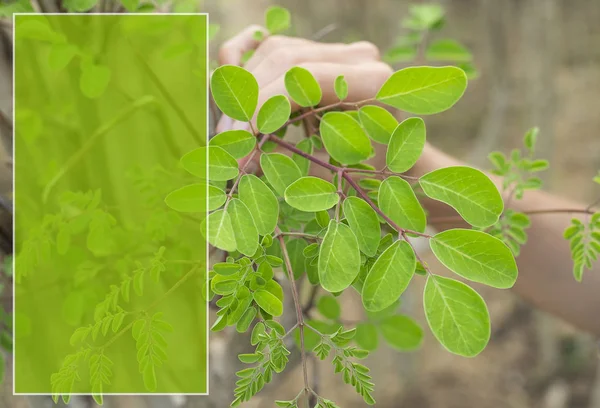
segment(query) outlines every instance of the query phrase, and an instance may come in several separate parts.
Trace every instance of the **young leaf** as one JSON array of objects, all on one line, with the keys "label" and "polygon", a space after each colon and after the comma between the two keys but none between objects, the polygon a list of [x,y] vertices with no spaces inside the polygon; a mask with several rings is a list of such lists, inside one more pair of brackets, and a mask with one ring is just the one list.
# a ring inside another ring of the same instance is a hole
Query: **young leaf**
[{"label": "young leaf", "polygon": [[354,340],[359,347],[366,350],[371,351],[376,349],[378,344],[378,335],[376,326],[372,323],[366,322],[365,323],[361,323],[356,326],[356,334]]},{"label": "young leaf", "polygon": [[216,146],[220,147],[236,159],[240,159],[248,155],[254,148],[256,144],[256,138],[249,132],[245,130],[230,130],[218,134],[209,141],[209,146]]},{"label": "young leaf", "polygon": [[299,179],[289,185],[284,194],[285,200],[289,205],[299,210],[307,212],[315,212],[329,209],[338,203],[339,199],[336,187],[330,183],[317,177],[307,176]]},{"label": "young leaf", "polygon": [[359,113],[359,118],[369,137],[378,143],[387,144],[398,123],[394,116],[387,110],[381,107],[373,105],[368,105],[360,108]]},{"label": "young leaf", "polygon": [[344,224],[331,220],[319,252],[318,267],[319,279],[322,287],[329,292],[339,292],[350,286],[360,271],[360,253],[357,240],[349,227]]},{"label": "young leaf", "polygon": [[330,295],[322,295],[317,302],[317,308],[320,314],[327,318],[332,320],[336,320],[340,317],[341,313],[341,309],[339,304],[337,300],[334,296]]},{"label": "young leaf", "polygon": [[215,186],[209,184],[207,188],[208,198],[208,207],[204,210],[209,211],[216,210],[224,204],[226,200],[226,195],[222,190]]},{"label": "young leaf", "polygon": [[409,229],[420,232],[424,232],[426,225],[426,218],[425,213],[409,183],[400,177],[392,176],[383,181],[379,189],[378,198],[378,203],[381,210],[385,214],[400,227]]},{"label": "young leaf", "polygon": [[341,76],[336,77],[334,84],[334,90],[336,94],[337,97],[342,101],[347,98],[348,92],[348,85],[343,75],[339,75]]},{"label": "young leaf", "polygon": [[[295,152],[292,156],[293,161],[295,162],[300,170],[302,176],[307,176],[309,173],[311,161],[307,159],[296,153]],[[300,150],[311,155],[313,154],[313,144],[310,139],[304,139],[297,143],[296,147]]]},{"label": "young leaf", "polygon": [[259,86],[256,80],[252,74],[243,68],[231,65],[223,65],[215,70],[212,75],[210,81],[211,91],[215,102],[221,111],[226,115],[236,120],[247,122],[251,120],[255,112],[258,101]]},{"label": "young leaf", "polygon": [[231,222],[235,238],[237,250],[247,256],[252,256],[256,251],[259,244],[259,239],[258,232],[251,214],[247,206],[240,200],[233,198],[226,209],[231,218]]},{"label": "young leaf", "polygon": [[369,139],[362,128],[359,123],[348,114],[341,112],[328,112],[322,118],[320,125],[321,136],[326,149],[333,159],[344,164],[356,164],[369,158],[372,153],[372,147]]},{"label": "young leaf", "polygon": [[455,209],[469,224],[481,228],[490,226],[497,222],[504,208],[504,204],[501,196],[493,182],[482,172],[471,167],[456,166],[452,167],[442,168],[426,174],[418,180],[425,194],[431,198],[446,203]]},{"label": "young leaf", "polygon": [[268,154],[262,154],[260,160],[260,164],[264,174],[269,182],[274,188],[278,195],[283,196],[285,191],[290,184],[301,178],[301,172],[296,163],[288,156],[278,153],[272,153]]},{"label": "young leaf", "polygon": [[203,235],[206,230],[206,223],[208,223],[208,234],[207,239],[210,244],[222,250],[231,252],[236,250],[236,244],[234,232],[229,214],[223,210],[218,210],[208,215],[202,224],[201,229]]},{"label": "young leaf", "polygon": [[425,145],[426,133],[424,121],[420,118],[414,117],[405,120],[394,130],[390,140],[386,156],[386,163],[388,168],[394,172],[401,173],[405,172],[414,166],[421,154]]},{"label": "young leaf", "polygon": [[[202,212],[206,211],[206,201],[204,197],[206,194],[206,184],[192,184],[191,185],[185,186],[170,193],[165,199],[166,205],[175,210],[181,212]],[[220,191],[217,187],[211,186],[216,189]]]},{"label": "young leaf", "polygon": [[530,129],[529,129],[525,135],[524,137],[524,141],[523,142],[526,148],[532,153],[535,149],[537,138],[539,133],[539,129],[538,127],[534,127]]},{"label": "young leaf", "polygon": [[451,270],[464,278],[498,288],[511,288],[516,281],[518,272],[516,262],[509,248],[499,239],[480,231],[463,229],[452,229],[437,234],[429,241],[431,249],[438,260]]},{"label": "young leaf", "polygon": [[267,30],[272,34],[276,34],[283,31],[287,30],[290,26],[290,14],[288,10],[282,7],[276,6],[272,6],[266,9],[265,16],[265,21]]},{"label": "young leaf", "polygon": [[348,197],[343,204],[343,210],[350,227],[357,239],[361,251],[366,255],[371,257],[376,255],[381,235],[381,229],[378,215],[368,203],[361,199],[356,197]]},{"label": "young leaf", "polygon": [[322,97],[322,92],[319,84],[311,73],[306,69],[299,67],[294,67],[287,71],[285,75],[285,87],[292,100],[302,107],[310,107],[318,105]]},{"label": "young leaf", "polygon": [[443,346],[450,352],[467,357],[474,357],[484,349],[490,339],[490,322],[487,307],[480,295],[467,285],[455,280],[435,275],[429,275],[424,292],[424,309],[428,323],[434,335]]},{"label": "young leaf", "polygon": [[473,57],[470,51],[464,46],[457,41],[452,39],[439,39],[431,43],[427,49],[426,54],[426,59],[432,61],[442,61],[465,62],[471,61]]},{"label": "young leaf", "polygon": [[467,85],[466,74],[460,68],[448,66],[444,67],[427,67],[410,67],[395,72],[383,85],[376,96],[377,100],[393,107],[410,113],[422,115],[439,113],[450,108],[462,97]]},{"label": "young leaf", "polygon": [[272,233],[275,229],[277,223],[279,212],[279,205],[277,199],[271,190],[257,177],[253,175],[243,175],[238,188],[240,200],[247,206],[251,213],[258,231],[259,235],[267,235]]},{"label": "young leaf", "polygon": [[283,95],[275,95],[267,100],[260,109],[257,118],[257,125],[260,132],[264,134],[269,134],[275,132],[285,124],[289,117],[291,112],[291,108],[290,103],[287,97]]},{"label": "young leaf", "polygon": [[208,146],[208,169],[209,173],[208,175],[210,180],[219,181],[226,181],[234,178],[239,174],[238,164],[234,157],[232,156],[219,146]]},{"label": "young leaf", "polygon": [[381,321],[380,326],[383,336],[387,343],[396,350],[403,351],[411,351],[417,349],[421,344],[423,337],[423,330],[414,320],[407,316],[399,315],[393,315],[395,316],[390,316]]},{"label": "young leaf", "polygon": [[375,312],[383,310],[393,304],[401,295],[407,287],[414,274],[416,262],[415,254],[408,242],[404,241],[396,241],[381,254],[370,269],[363,286],[362,295],[363,305],[367,311]]},{"label": "young leaf", "polygon": [[270,315],[275,316],[280,316],[283,312],[283,305],[281,301],[274,295],[268,291],[263,289],[260,289],[254,292],[254,299],[258,306]]}]

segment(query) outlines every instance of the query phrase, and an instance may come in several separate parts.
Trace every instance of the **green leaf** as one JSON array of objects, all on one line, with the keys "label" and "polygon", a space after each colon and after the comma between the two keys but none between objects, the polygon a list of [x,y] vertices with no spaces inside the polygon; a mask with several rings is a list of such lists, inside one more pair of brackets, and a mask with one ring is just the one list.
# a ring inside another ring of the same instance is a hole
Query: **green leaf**
[{"label": "green leaf", "polygon": [[251,214],[247,206],[240,200],[233,198],[226,209],[231,218],[231,222],[235,237],[236,245],[239,252],[247,256],[252,256],[258,248],[259,242],[258,232]]},{"label": "green leaf", "polygon": [[[185,186],[170,193],[165,199],[165,204],[176,211],[185,212],[202,212],[206,211],[206,184],[193,184],[191,185]],[[219,191],[218,187],[210,186]],[[223,192],[223,203],[225,197]]]},{"label": "green leaf", "polygon": [[532,153],[535,149],[537,139],[539,132],[539,128],[537,127],[533,127],[527,131],[524,137],[524,141],[523,141],[526,148]]},{"label": "green leaf", "polygon": [[262,309],[269,314],[273,316],[280,316],[283,312],[283,305],[281,301],[274,295],[268,291],[263,289],[260,289],[254,292],[254,299],[258,306]]},{"label": "green leaf", "polygon": [[481,231],[462,229],[452,229],[437,234],[429,240],[430,246],[437,259],[448,268],[464,278],[498,288],[511,288],[516,281],[518,273],[516,263],[511,251],[501,240]]},{"label": "green leaf", "polygon": [[[292,156],[292,158],[297,165],[300,170],[302,176],[307,176],[309,173],[311,161],[307,159],[298,154],[294,153]],[[296,144],[296,148],[302,151],[311,155],[313,154],[313,144],[310,139],[304,139]]]},{"label": "green leaf", "polygon": [[256,144],[256,138],[249,132],[245,130],[230,130],[218,134],[209,141],[209,146],[218,146],[224,150],[236,159],[240,159],[248,155],[254,148]]},{"label": "green leaf", "polygon": [[240,181],[238,188],[240,200],[247,206],[251,213],[258,231],[259,235],[267,235],[272,233],[275,229],[277,223],[279,212],[279,205],[277,199],[269,187],[257,177],[253,175],[244,175]]},{"label": "green leaf", "polygon": [[376,96],[378,101],[410,113],[423,115],[439,113],[452,107],[462,96],[467,86],[466,74],[459,68],[449,66],[447,67],[409,67],[396,72],[384,83]]},{"label": "green leaf", "polygon": [[414,4],[409,7],[410,19],[403,23],[404,27],[414,30],[430,30],[440,25],[444,17],[444,8],[439,4],[433,3],[429,4]]},{"label": "green leaf", "polygon": [[455,280],[435,275],[429,275],[424,292],[424,309],[428,323],[434,335],[443,346],[450,352],[467,357],[474,357],[484,349],[490,338],[490,325],[489,314],[485,302],[478,293],[465,284]]},{"label": "green leaf", "polygon": [[[294,279],[299,279],[305,271],[305,264],[304,249],[308,246],[307,242],[303,239],[290,239],[286,244],[286,248],[287,248],[293,273]],[[287,268],[284,264],[284,270],[287,271]]]},{"label": "green leaf", "polygon": [[401,62],[409,62],[414,60],[416,56],[417,52],[417,47],[413,44],[400,44],[386,50],[383,56],[384,61],[389,64],[393,64]]},{"label": "green leaf", "polygon": [[206,223],[208,223],[208,234],[207,241],[213,246],[225,251],[231,252],[236,250],[236,244],[234,232],[229,214],[222,210],[218,210],[208,215],[202,224],[201,229],[203,235],[206,228]]},{"label": "green leaf", "polygon": [[394,116],[386,109],[375,105],[368,105],[360,108],[359,113],[359,119],[369,137],[379,143],[388,144],[392,134],[398,125],[398,123]]},{"label": "green leaf", "polygon": [[215,102],[221,111],[226,115],[236,120],[248,122],[252,119],[258,102],[259,87],[257,82],[253,75],[243,68],[231,65],[225,65],[216,69],[213,73],[210,80],[211,91]]},{"label": "green leaf", "polygon": [[207,174],[207,151],[208,147],[201,147],[191,151],[187,153],[181,158],[180,163],[184,169],[193,175],[201,178],[206,180]]},{"label": "green leaf", "polygon": [[215,186],[209,184],[207,194],[208,192],[208,206],[205,211],[212,211],[217,209],[225,203],[226,199],[226,194],[222,190]]},{"label": "green leaf", "polygon": [[302,177],[301,172],[296,163],[288,156],[278,153],[273,153],[269,154],[262,154],[260,160],[260,164],[264,174],[269,182],[274,188],[278,195],[283,196],[285,191],[289,185]]},{"label": "green leaf", "polygon": [[400,177],[392,176],[384,180],[379,188],[378,197],[378,203],[381,210],[385,214],[400,227],[420,232],[424,232],[426,225],[426,218],[425,213],[409,183]]},{"label": "green leaf", "polygon": [[598,175],[593,178],[593,181],[598,184],[600,184],[600,170],[598,174]]},{"label": "green leaf", "polygon": [[339,292],[350,286],[360,271],[360,253],[358,243],[356,238],[349,227],[344,224],[331,220],[326,234],[324,238],[319,252],[318,265],[319,279],[322,287],[329,292]]},{"label": "green leaf", "polygon": [[265,16],[265,21],[267,30],[272,34],[275,34],[287,30],[290,26],[290,14],[288,10],[282,7],[276,6],[272,6],[266,9]]},{"label": "green leaf", "polygon": [[[234,178],[239,174],[238,164],[234,157],[232,156],[219,146],[208,146],[208,169],[209,173],[208,175],[210,180],[219,181],[226,181]],[[186,158],[187,155],[183,157]]]},{"label": "green leaf", "polygon": [[148,363],[143,370],[143,378],[144,384],[147,390],[151,391],[155,391],[157,386],[156,376],[155,371],[155,365],[152,363]]},{"label": "green leaf", "polygon": [[88,63],[89,64],[82,64],[82,70],[79,83],[82,93],[87,97],[91,99],[98,98],[103,95],[111,79],[111,69],[105,66]]},{"label": "green leaf", "polygon": [[237,263],[219,262],[221,263],[217,263],[213,266],[214,272],[220,275],[227,276],[232,275],[240,271],[241,265]]},{"label": "green leaf", "polygon": [[421,118],[413,117],[405,120],[394,130],[390,140],[386,156],[386,163],[388,168],[394,172],[401,173],[405,172],[412,168],[422,154],[426,139],[426,131],[424,122]]},{"label": "green leaf", "polygon": [[417,349],[421,344],[423,337],[423,330],[414,320],[409,317],[401,315],[393,315],[395,316],[390,316],[381,321],[380,326],[383,336],[387,343],[396,350],[403,351],[409,351]]},{"label": "green leaf", "polygon": [[70,247],[71,241],[71,231],[67,223],[60,228],[60,229],[57,235],[56,241],[57,253],[61,255],[65,255]]},{"label": "green leaf", "polygon": [[378,336],[377,329],[375,325],[371,323],[365,322],[366,323],[361,323],[356,326],[356,334],[354,339],[357,345],[363,349],[370,351],[375,350],[378,345]]},{"label": "green leaf", "polygon": [[414,274],[416,262],[415,254],[408,242],[404,241],[396,241],[381,254],[370,269],[363,286],[362,295],[363,305],[367,311],[376,312],[383,310],[393,304],[401,295],[407,287]]},{"label": "green leaf", "polygon": [[361,251],[366,255],[371,257],[376,255],[381,235],[381,229],[378,215],[366,201],[356,197],[348,197],[343,204],[343,210],[349,226],[356,237]]},{"label": "green leaf", "polygon": [[66,9],[71,12],[84,12],[89,10],[96,6],[98,0],[64,0],[63,4]]},{"label": "green leaf", "polygon": [[317,302],[317,308],[320,314],[327,318],[332,320],[336,320],[340,317],[341,313],[341,308],[337,300],[334,296],[330,295],[322,295]]},{"label": "green leaf", "polygon": [[126,9],[130,12],[135,12],[138,8],[139,4],[139,0],[121,0],[121,2]]},{"label": "green leaf", "polygon": [[311,73],[306,69],[299,67],[294,67],[286,72],[285,77],[285,87],[292,100],[302,107],[310,107],[318,105],[322,97],[322,92],[319,84]]},{"label": "green leaf", "polygon": [[343,75],[337,76],[334,82],[334,90],[336,94],[337,97],[342,101],[346,99],[348,94],[348,85]]},{"label": "green leaf", "polygon": [[470,167],[457,166],[439,169],[426,174],[420,178],[419,182],[425,194],[431,198],[446,203],[452,207],[471,225],[482,228],[490,226],[496,223],[504,208],[504,204],[501,196],[493,182],[482,172]]},{"label": "green leaf", "polygon": [[51,46],[48,57],[48,65],[50,69],[56,71],[60,71],[64,69],[76,55],[78,51],[77,47],[71,44],[67,43],[53,43]]},{"label": "green leaf", "polygon": [[326,149],[333,159],[344,164],[355,164],[365,160],[371,156],[373,148],[367,136],[359,123],[348,114],[341,112],[328,112],[322,118],[320,124],[320,130],[322,139]]},{"label": "green leaf", "polygon": [[307,176],[299,179],[289,185],[284,194],[285,200],[289,205],[299,210],[307,212],[315,212],[329,209],[338,203],[339,199],[336,187],[330,183],[317,177]]},{"label": "green leaf", "polygon": [[286,96],[282,95],[275,95],[268,99],[262,106],[259,111],[257,118],[257,125],[260,132],[264,134],[269,134],[275,132],[285,124],[290,116],[291,110],[290,102]]},{"label": "green leaf", "polygon": [[445,61],[466,62],[471,61],[473,57],[470,51],[456,40],[450,39],[440,39],[432,42],[428,47],[426,53],[426,59],[432,61]]}]

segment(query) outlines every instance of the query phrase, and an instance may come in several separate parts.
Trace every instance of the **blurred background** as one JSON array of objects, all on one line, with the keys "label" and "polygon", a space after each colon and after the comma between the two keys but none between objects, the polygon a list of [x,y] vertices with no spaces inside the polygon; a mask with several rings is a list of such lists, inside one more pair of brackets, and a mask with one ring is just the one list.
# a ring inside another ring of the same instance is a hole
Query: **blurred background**
[{"label": "blurred background", "polygon": [[[551,169],[541,174],[547,190],[588,203],[598,196],[590,181],[600,167],[600,24],[600,0],[447,0],[441,2],[447,11],[446,26],[435,36],[454,38],[466,46],[473,54],[479,77],[471,81],[463,99],[452,110],[427,118],[428,139],[436,146],[477,166],[488,168],[485,157],[492,150],[508,151],[520,146],[523,133],[532,126],[539,126],[538,157],[550,159]],[[492,338],[486,350],[475,359],[466,359],[446,353],[427,330],[424,345],[419,352],[400,354],[383,345],[365,361],[373,370],[378,407],[451,408],[455,407],[502,408],[600,408],[600,363],[597,340],[522,302],[513,293],[473,285],[488,303],[492,322]],[[220,30],[210,46],[213,59],[220,44],[249,24],[262,23],[265,9],[274,3],[288,8],[292,15],[293,34],[309,38],[317,34],[323,42],[369,40],[385,50],[393,46],[404,32],[400,22],[413,1],[399,0],[246,0],[205,0],[191,5],[199,11],[210,13],[210,22],[220,24]],[[249,349],[247,339],[229,331],[212,335],[210,361],[211,376],[209,397],[124,397],[106,398],[105,405],[119,407],[226,407],[230,401],[237,361],[236,354]],[[10,24],[3,19],[4,38],[0,45],[0,123],[5,150],[0,159],[0,191],[3,197],[10,197],[10,135],[11,125]],[[317,387],[343,408],[363,407],[363,401],[333,373],[329,362],[309,366]],[[302,378],[297,359],[293,359],[280,381],[267,387],[246,406],[255,407],[273,406],[273,400],[294,397]],[[50,400],[42,397],[11,397],[10,356],[6,354],[7,366],[0,407],[51,406]],[[412,287],[402,306],[425,326],[418,280]],[[357,321],[362,317],[359,298],[345,295],[344,318]],[[72,406],[92,406],[91,399],[73,399]]]}]

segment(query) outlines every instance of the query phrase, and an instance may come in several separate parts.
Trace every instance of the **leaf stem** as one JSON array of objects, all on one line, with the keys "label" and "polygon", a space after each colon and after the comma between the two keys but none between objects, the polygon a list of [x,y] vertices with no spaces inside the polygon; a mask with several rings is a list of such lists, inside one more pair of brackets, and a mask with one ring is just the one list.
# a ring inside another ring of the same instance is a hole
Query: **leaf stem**
[{"label": "leaf stem", "polygon": [[309,117],[321,112],[339,107],[349,107],[358,109],[362,105],[375,101],[375,97],[355,102],[345,102],[341,101],[305,112],[289,120],[285,123],[283,127],[285,127],[289,125]]}]

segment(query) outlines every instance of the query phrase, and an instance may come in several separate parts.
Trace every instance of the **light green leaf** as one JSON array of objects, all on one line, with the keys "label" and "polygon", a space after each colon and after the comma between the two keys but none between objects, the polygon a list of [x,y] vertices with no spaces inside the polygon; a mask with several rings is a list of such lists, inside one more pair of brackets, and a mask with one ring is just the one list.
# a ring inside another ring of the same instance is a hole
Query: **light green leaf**
[{"label": "light green leaf", "polygon": [[286,72],[285,77],[285,87],[292,100],[302,107],[309,107],[318,105],[322,97],[322,92],[319,84],[311,73],[306,69],[299,67],[294,67]]},{"label": "light green leaf", "polygon": [[257,81],[252,74],[243,68],[231,65],[223,65],[214,71],[210,81],[211,91],[215,102],[221,111],[226,115],[236,120],[249,122],[252,118],[257,107],[259,89]]},{"label": "light green leaf", "polygon": [[289,185],[284,194],[285,200],[289,205],[301,211],[312,212],[326,210],[337,204],[339,200],[339,196],[337,193],[337,188],[332,184],[317,177],[307,176],[299,179]]},{"label": "light green leaf", "polygon": [[511,288],[516,281],[518,273],[516,262],[510,250],[501,240],[481,231],[462,229],[452,229],[437,234],[430,241],[430,246],[437,259],[451,270],[464,278],[498,288]]},{"label": "light green leaf", "polygon": [[337,97],[342,101],[347,98],[348,92],[348,85],[343,75],[339,75],[341,76],[336,77],[334,84],[334,90],[336,94]]},{"label": "light green leaf", "polygon": [[251,214],[246,205],[241,200],[233,198],[228,205],[227,211],[231,218],[231,222],[234,232],[237,249],[239,252],[247,256],[252,256],[258,248],[259,242],[258,232]]},{"label": "light green leaf", "polygon": [[336,320],[340,317],[341,313],[341,308],[338,301],[334,296],[330,295],[323,295],[318,299],[317,304],[317,308],[320,314],[326,318],[332,320]]},{"label": "light green leaf", "polygon": [[257,118],[257,125],[260,132],[264,134],[269,134],[274,132],[281,128],[287,121],[291,112],[291,106],[287,97],[283,95],[275,95],[267,100],[260,109]]},{"label": "light green leaf", "polygon": [[68,11],[73,12],[84,12],[89,10],[96,6],[98,0],[64,0],[64,6]]},{"label": "light green leaf", "polygon": [[409,62],[414,60],[416,56],[417,52],[417,47],[413,44],[399,44],[387,50],[386,51],[383,56],[383,61],[389,64],[393,64],[401,62]]},{"label": "light green leaf", "polygon": [[463,283],[455,280],[435,275],[429,275],[424,292],[424,309],[428,323],[434,335],[445,348],[453,353],[467,357],[474,357],[484,349],[490,339],[490,320],[486,304],[479,294]]},{"label": "light green leaf", "polygon": [[279,212],[279,205],[277,199],[269,187],[257,177],[253,175],[243,175],[238,187],[239,196],[240,200],[247,206],[251,213],[258,231],[259,235],[267,235],[272,233],[275,229],[277,223]]},{"label": "light green leaf", "polygon": [[51,46],[48,58],[48,64],[49,68],[55,71],[60,71],[65,68],[77,53],[78,51],[77,47],[71,44],[67,43],[53,43]]},{"label": "light green leaf", "polygon": [[326,234],[323,240],[319,253],[318,265],[319,279],[322,287],[329,292],[339,292],[350,286],[360,271],[360,253],[358,243],[350,228],[344,224],[331,220]]},{"label": "light green leaf", "polygon": [[[209,173],[208,175],[210,180],[221,181],[229,180],[234,178],[239,174],[238,164],[234,157],[232,156],[219,146],[208,146],[208,169]],[[181,159],[185,159],[187,155]]]},{"label": "light green leaf", "polygon": [[419,348],[422,342],[423,336],[423,330],[412,318],[402,315],[396,315],[387,317],[381,321],[380,326],[383,336],[387,343],[396,350],[403,351],[411,351]]},{"label": "light green leaf", "polygon": [[376,349],[378,345],[378,336],[377,329],[375,325],[371,323],[365,322],[366,323],[361,323],[356,326],[356,334],[354,340],[359,347],[368,351],[372,351]]},{"label": "light green leaf", "polygon": [[377,214],[367,202],[357,197],[348,197],[343,204],[343,210],[349,226],[356,237],[361,251],[366,255],[371,257],[376,255],[381,235],[381,229],[379,219]]},{"label": "light green leaf", "polygon": [[236,250],[236,244],[234,232],[229,214],[223,210],[218,210],[208,215],[202,224],[201,229],[203,235],[206,230],[206,222],[208,222],[208,234],[207,241],[213,246],[225,251],[231,252]]},{"label": "light green leaf", "polygon": [[496,223],[504,208],[504,204],[501,196],[493,182],[482,172],[470,167],[456,166],[436,170],[421,177],[419,182],[425,194],[431,198],[446,203],[452,207],[471,225],[482,228],[490,226]]},{"label": "light green leaf", "polygon": [[280,316],[283,312],[283,305],[281,300],[274,295],[268,291],[264,289],[259,289],[254,292],[254,299],[258,306],[262,309],[269,314],[273,316]]},{"label": "light green leaf", "polygon": [[266,9],[265,16],[265,24],[268,31],[272,34],[276,34],[283,31],[287,30],[290,26],[290,22],[291,18],[288,10],[282,7],[276,6],[272,6]]},{"label": "light green leaf", "polygon": [[400,227],[420,232],[424,232],[426,225],[426,218],[425,213],[409,183],[400,177],[392,176],[384,180],[379,188],[378,197],[378,203],[381,210],[385,214]]},{"label": "light green leaf", "polygon": [[397,241],[382,253],[370,269],[363,286],[362,295],[363,304],[366,310],[373,312],[381,311],[394,303],[401,295],[407,287],[414,274],[416,262],[415,254],[408,242],[404,241]]},{"label": "light green leaf", "polygon": [[593,178],[593,181],[598,184],[600,184],[600,170],[598,174],[598,175]]},{"label": "light green leaf", "polygon": [[[298,154],[294,153],[292,156],[292,158],[297,165],[300,170],[302,176],[307,176],[309,173],[311,161],[307,159]],[[313,144],[310,139],[304,139],[297,143],[296,147],[300,150],[311,155],[313,154]]]},{"label": "light green leaf", "polygon": [[212,211],[217,209],[225,203],[226,199],[226,194],[222,190],[215,186],[208,184],[208,207],[205,209],[208,211]]},{"label": "light green leaf", "polygon": [[157,383],[155,371],[155,367],[154,363],[150,362],[149,363],[148,362],[143,370],[143,378],[144,384],[147,390],[151,391],[155,391],[157,386]]},{"label": "light green leaf", "polygon": [[249,132],[245,130],[230,130],[218,134],[209,141],[209,146],[218,146],[224,150],[236,159],[240,159],[248,155],[254,148],[256,144],[256,138]]},{"label": "light green leaf", "polygon": [[91,99],[98,98],[103,95],[110,81],[111,75],[111,70],[107,67],[102,65],[88,64],[82,64],[82,70],[80,78],[80,89],[85,96]]},{"label": "light green leaf", "polygon": [[466,74],[460,68],[448,66],[446,67],[411,67],[395,72],[383,85],[376,96],[377,100],[401,110],[415,114],[425,115],[437,113],[447,110],[457,102],[463,94],[467,85]]},{"label": "light green leaf", "polygon": [[322,118],[320,125],[321,136],[326,149],[333,159],[344,164],[355,164],[365,160],[371,156],[373,149],[367,136],[358,122],[346,113],[340,112],[328,112]]},{"label": "light green leaf", "polygon": [[394,172],[401,173],[405,172],[412,168],[422,154],[426,139],[426,133],[424,121],[419,117],[405,119],[393,132],[386,155],[386,163],[388,168]]},{"label": "light green leaf", "polygon": [[539,132],[539,128],[537,127],[533,127],[526,132],[523,142],[526,148],[532,153],[535,149]]},{"label": "light green leaf", "polygon": [[[185,186],[170,193],[165,199],[165,204],[176,211],[185,212],[202,212],[206,211],[206,185],[200,184],[193,184],[191,185]],[[212,187],[220,191],[217,187],[211,186]]]},{"label": "light green leaf", "polygon": [[409,7],[410,19],[403,22],[403,26],[412,30],[428,30],[433,29],[443,21],[444,15],[444,8],[439,4],[433,3],[429,4],[414,4]]},{"label": "light green leaf", "polygon": [[398,123],[394,116],[387,110],[381,107],[373,105],[368,105],[360,108],[359,113],[360,121],[365,129],[370,138],[379,143],[388,144],[392,134],[398,125]]},{"label": "light green leaf", "polygon": [[473,56],[469,50],[457,41],[452,39],[439,39],[431,43],[427,49],[426,54],[426,59],[432,61],[444,61],[467,62],[471,60]]},{"label": "light green leaf", "polygon": [[191,151],[187,153],[181,158],[180,162],[183,168],[191,174],[206,180],[207,172],[207,147],[201,147]]},{"label": "light green leaf", "polygon": [[293,160],[288,156],[278,153],[272,153],[270,154],[262,154],[260,160],[261,167],[266,177],[269,182],[280,196],[283,196],[285,191],[290,184],[301,178],[301,171]]}]

